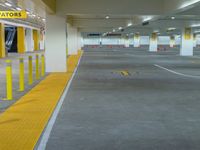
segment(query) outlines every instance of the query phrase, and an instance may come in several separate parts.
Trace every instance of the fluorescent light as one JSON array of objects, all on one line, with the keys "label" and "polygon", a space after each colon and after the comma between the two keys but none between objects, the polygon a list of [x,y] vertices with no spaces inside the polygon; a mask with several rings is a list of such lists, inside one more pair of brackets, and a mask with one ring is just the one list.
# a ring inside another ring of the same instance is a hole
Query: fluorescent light
[{"label": "fluorescent light", "polygon": [[167,29],[169,30],[167,31],[172,31],[177,29],[173,27],[172,27]]},{"label": "fluorescent light", "polygon": [[117,28],[120,30],[123,28],[121,27]]},{"label": "fluorescent light", "polygon": [[44,21],[47,20],[43,18],[42,20]]},{"label": "fluorescent light", "polygon": [[143,19],[143,22],[149,21],[154,17],[147,17]]},{"label": "fluorescent light", "polygon": [[13,5],[7,2],[5,2],[5,5],[11,7]]},{"label": "fluorescent light", "polygon": [[200,27],[200,24],[194,24],[192,25],[190,26],[192,27]]},{"label": "fluorescent light", "polygon": [[4,4],[0,3],[1,6],[6,6]]},{"label": "fluorescent light", "polygon": [[200,33],[200,30],[196,30],[196,31],[193,32],[195,33]]},{"label": "fluorescent light", "polygon": [[200,1],[198,0],[192,0],[184,2],[183,3],[179,8],[181,8],[181,9],[192,5]]},{"label": "fluorescent light", "polygon": [[110,17],[108,15],[104,18],[109,19]]},{"label": "fluorescent light", "polygon": [[23,10],[19,7],[15,8],[19,11]]},{"label": "fluorescent light", "polygon": [[114,32],[117,30],[113,29],[113,33]]},{"label": "fluorescent light", "polygon": [[159,33],[159,30],[155,30],[152,32],[156,33]]},{"label": "fluorescent light", "polygon": [[172,16],[171,19],[174,20],[175,18],[176,17]]},{"label": "fluorescent light", "polygon": [[132,23],[128,23],[127,27],[128,25],[128,27],[132,26]]}]

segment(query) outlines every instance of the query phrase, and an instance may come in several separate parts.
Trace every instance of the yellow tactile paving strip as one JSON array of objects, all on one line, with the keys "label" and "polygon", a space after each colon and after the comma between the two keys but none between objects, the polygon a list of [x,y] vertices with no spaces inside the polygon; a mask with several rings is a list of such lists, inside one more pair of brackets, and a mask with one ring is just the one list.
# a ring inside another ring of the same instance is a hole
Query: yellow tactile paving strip
[{"label": "yellow tactile paving strip", "polygon": [[74,70],[83,52],[79,51],[78,55],[74,56],[70,56],[68,59],[68,73],[53,73],[48,76],[40,83],[28,93],[24,96],[16,103],[13,105],[0,116],[0,150],[32,150],[36,144],[44,129],[48,122],[66,86],[68,82],[72,76]]}]

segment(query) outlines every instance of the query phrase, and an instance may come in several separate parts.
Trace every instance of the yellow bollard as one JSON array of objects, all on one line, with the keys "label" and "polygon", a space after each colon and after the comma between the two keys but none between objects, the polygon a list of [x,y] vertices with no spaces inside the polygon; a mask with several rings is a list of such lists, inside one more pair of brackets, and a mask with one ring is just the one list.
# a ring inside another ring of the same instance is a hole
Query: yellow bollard
[{"label": "yellow bollard", "polygon": [[41,60],[41,76],[44,77],[45,75],[45,57],[42,53]]},{"label": "yellow bollard", "polygon": [[29,70],[28,75],[29,85],[32,85],[33,83],[33,69],[32,56],[29,56],[29,61],[28,59],[29,63],[28,61]]},{"label": "yellow bollard", "polygon": [[36,69],[36,80],[40,79],[39,65],[39,56],[40,55],[36,54],[36,63],[35,61],[36,65],[35,63],[36,67],[35,65]]},{"label": "yellow bollard", "polygon": [[19,91],[22,92],[23,92],[25,88],[24,79],[24,60],[25,59],[21,58],[19,60]]},{"label": "yellow bollard", "polygon": [[6,69],[6,86],[7,98],[4,100],[12,100],[13,98],[13,92],[12,94],[13,90],[12,85],[12,79],[13,81],[12,76],[12,64],[11,60],[6,60],[6,66],[7,64]]}]

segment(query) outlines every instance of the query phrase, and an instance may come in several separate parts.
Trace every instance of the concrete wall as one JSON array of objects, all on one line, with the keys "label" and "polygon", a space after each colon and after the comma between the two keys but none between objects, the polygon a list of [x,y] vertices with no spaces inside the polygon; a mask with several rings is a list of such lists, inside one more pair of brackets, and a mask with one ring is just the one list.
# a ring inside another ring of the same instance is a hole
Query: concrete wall
[{"label": "concrete wall", "polygon": [[67,27],[67,40],[68,44],[67,42],[68,50],[68,54],[71,55],[76,55],[77,53],[78,48],[79,50],[78,43],[78,33],[77,28],[72,27],[68,22]]},{"label": "concrete wall", "polygon": [[[102,39],[102,44],[105,45],[124,45],[125,43],[125,39],[123,38],[111,38],[105,37],[103,38]],[[88,37],[85,37],[83,40],[83,44],[86,45],[99,45],[100,41],[100,38],[96,37],[92,38]],[[159,36],[158,40],[158,44],[161,45],[169,45],[170,41],[170,37],[168,36]],[[149,37],[150,36],[141,36],[141,42],[140,40],[141,45],[149,45],[150,40]],[[176,45],[180,45],[181,41],[181,38],[180,37],[176,37],[175,40]],[[133,45],[134,41],[134,38],[130,38],[129,41],[130,45]],[[197,39],[197,43],[200,43],[200,39],[198,37]]]}]

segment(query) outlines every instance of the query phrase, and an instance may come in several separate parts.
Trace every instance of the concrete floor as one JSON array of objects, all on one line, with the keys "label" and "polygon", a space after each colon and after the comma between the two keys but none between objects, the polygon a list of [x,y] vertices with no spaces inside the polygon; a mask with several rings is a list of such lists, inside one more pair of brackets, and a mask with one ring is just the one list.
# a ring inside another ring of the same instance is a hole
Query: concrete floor
[{"label": "concrete floor", "polygon": [[[26,53],[22,55],[15,53],[9,53],[7,58],[1,59],[0,60],[0,113],[5,111],[9,106],[16,102],[16,101],[30,90],[42,80],[35,81],[37,80],[35,80],[32,86],[28,85],[28,57],[31,56],[33,57],[33,78],[35,78],[35,55],[38,54],[39,54],[40,57],[44,51],[40,51],[36,52],[32,52]],[[5,61],[8,59],[12,60],[13,81],[13,100],[11,101],[6,101],[2,99],[6,98],[6,77],[5,73],[6,65]],[[20,92],[18,91],[19,89],[19,58],[22,57],[24,58],[25,72],[25,90],[24,92]]]},{"label": "concrete floor", "polygon": [[[71,87],[62,107],[52,131],[50,138],[47,144],[47,150],[141,150],[200,150],[200,96],[199,92],[200,86],[200,59],[198,56],[194,57],[182,57],[178,56],[178,51],[173,50],[156,53],[152,53],[148,52],[144,49],[102,49],[86,49],[77,73],[71,85]],[[196,76],[194,77],[187,77],[175,74],[154,66],[156,64],[179,73]],[[128,70],[131,76],[123,76],[117,72],[123,70]],[[198,50],[194,53],[199,54]]]}]

